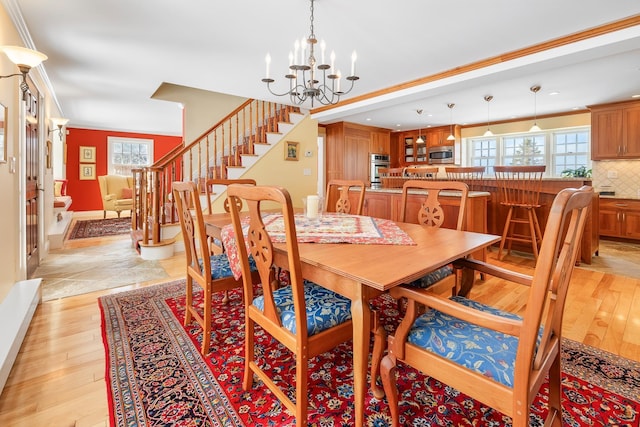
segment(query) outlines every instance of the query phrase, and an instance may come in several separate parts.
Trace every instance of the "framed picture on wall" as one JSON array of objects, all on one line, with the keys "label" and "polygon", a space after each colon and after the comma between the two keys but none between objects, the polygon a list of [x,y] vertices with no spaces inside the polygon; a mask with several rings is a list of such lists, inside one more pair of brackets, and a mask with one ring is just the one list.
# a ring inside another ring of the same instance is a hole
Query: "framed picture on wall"
[{"label": "framed picture on wall", "polygon": [[297,142],[286,141],[285,148],[285,160],[288,160],[295,161],[299,160],[299,143]]},{"label": "framed picture on wall", "polygon": [[80,159],[80,163],[95,163],[96,161],[96,147],[82,146],[80,146],[79,149]]},{"label": "framed picture on wall", "polygon": [[96,165],[94,164],[80,164],[79,167],[79,179],[82,180],[95,180],[96,178]]}]

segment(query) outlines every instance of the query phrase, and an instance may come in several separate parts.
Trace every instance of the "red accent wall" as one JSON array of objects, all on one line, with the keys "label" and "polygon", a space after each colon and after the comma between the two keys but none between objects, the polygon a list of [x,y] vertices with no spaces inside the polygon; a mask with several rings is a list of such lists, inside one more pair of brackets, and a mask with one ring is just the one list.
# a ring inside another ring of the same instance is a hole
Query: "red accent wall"
[{"label": "red accent wall", "polygon": [[[67,193],[73,200],[70,210],[81,211],[102,210],[101,198],[97,176],[106,175],[108,170],[107,159],[107,137],[154,139],[154,161],[160,158],[176,146],[182,144],[182,136],[173,136],[120,132],[74,128],[67,128],[66,143],[67,151],[66,155],[67,159],[66,163]],[[79,180],[80,172],[79,150],[80,146],[96,147],[96,180]]]}]

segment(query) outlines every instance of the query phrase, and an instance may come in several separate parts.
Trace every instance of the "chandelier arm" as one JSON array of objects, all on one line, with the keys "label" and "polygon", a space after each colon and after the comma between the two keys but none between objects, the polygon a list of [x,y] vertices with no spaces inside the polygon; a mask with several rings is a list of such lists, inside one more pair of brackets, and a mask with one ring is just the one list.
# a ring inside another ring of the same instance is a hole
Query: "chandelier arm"
[{"label": "chandelier arm", "polygon": [[[276,96],[284,96],[288,94],[291,94],[291,89],[288,91],[281,93],[282,94],[274,92],[271,88],[271,82],[267,81],[266,80],[267,87],[270,93]],[[267,79],[263,79],[263,83],[265,80]]]}]

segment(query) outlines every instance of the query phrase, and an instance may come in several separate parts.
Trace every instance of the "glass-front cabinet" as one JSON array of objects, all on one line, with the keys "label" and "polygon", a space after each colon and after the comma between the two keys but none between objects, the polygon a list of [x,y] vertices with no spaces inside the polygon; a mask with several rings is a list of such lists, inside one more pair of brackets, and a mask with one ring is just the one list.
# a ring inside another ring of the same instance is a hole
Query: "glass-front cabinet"
[{"label": "glass-front cabinet", "polygon": [[404,164],[413,163],[426,163],[428,159],[427,156],[427,149],[426,138],[424,134],[420,140],[418,134],[410,136],[404,136]]}]

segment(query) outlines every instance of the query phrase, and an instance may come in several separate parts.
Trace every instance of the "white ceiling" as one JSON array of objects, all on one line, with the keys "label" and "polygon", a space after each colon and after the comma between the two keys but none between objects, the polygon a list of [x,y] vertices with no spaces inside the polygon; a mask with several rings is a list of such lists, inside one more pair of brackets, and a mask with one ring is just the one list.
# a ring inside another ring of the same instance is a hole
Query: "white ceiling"
[{"label": "white ceiling", "polygon": [[[43,65],[64,116],[71,120],[68,126],[175,135],[181,134],[181,112],[174,103],[150,98],[163,82],[245,97],[287,102],[284,98],[272,97],[261,80],[265,74],[264,58],[268,51],[273,59],[271,69],[275,90],[284,91],[284,75],[293,41],[309,34],[309,0],[237,0],[224,2],[207,0],[137,0],[133,1],[67,0],[1,0],[30,46],[50,56]],[[315,0],[315,32],[337,56],[337,66],[347,75],[352,50],[358,51],[357,72],[360,79],[345,99],[370,93],[632,16],[640,17],[640,0],[447,0],[386,0]],[[342,120],[396,129],[407,129],[451,123],[447,103],[455,103],[452,120],[457,123],[481,123],[534,115],[534,95],[528,90],[534,83],[543,86],[536,99],[538,115],[584,109],[586,105],[623,100],[640,93],[640,25],[417,87],[333,109],[314,115],[322,124]],[[493,95],[488,111],[484,96]]]}]

